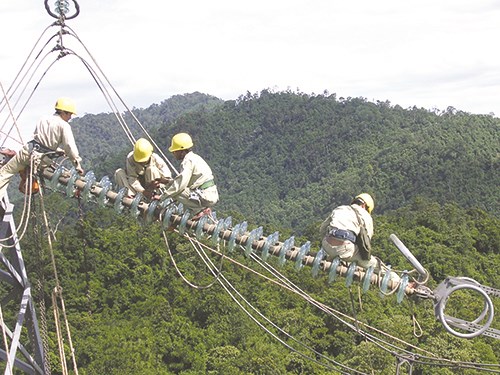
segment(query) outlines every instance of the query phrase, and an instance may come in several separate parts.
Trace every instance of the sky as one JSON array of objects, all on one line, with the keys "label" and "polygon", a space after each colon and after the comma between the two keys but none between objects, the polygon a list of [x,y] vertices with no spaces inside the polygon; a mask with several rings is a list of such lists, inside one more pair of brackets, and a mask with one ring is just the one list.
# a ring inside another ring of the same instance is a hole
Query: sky
[{"label": "sky", "polygon": [[[500,48],[500,0],[254,0],[250,2],[230,0],[139,1],[123,0],[77,0],[81,14],[65,23],[81,40],[64,35],[62,44],[76,53],[56,60],[54,51],[45,59],[27,60],[29,54],[41,37],[36,53],[47,43],[43,56],[56,46],[58,27],[53,26],[43,33],[55,20],[46,12],[43,0],[0,0],[0,81],[3,92],[9,92],[9,107],[4,100],[0,108],[0,128],[12,123],[11,114],[16,117],[22,137],[17,137],[17,143],[30,140],[37,118],[51,113],[57,97],[68,96],[76,101],[79,116],[113,111],[84,64],[101,71],[110,83],[107,89],[116,104],[120,97],[129,108],[146,108],[176,95],[198,91],[226,100],[233,100],[247,93],[257,93],[265,89],[298,91],[309,94],[335,93],[339,97],[362,97],[371,102],[384,101],[407,108],[415,106],[433,110],[445,110],[449,107],[475,114],[500,114]],[[15,93],[8,90],[26,60],[32,63],[31,84],[18,85]],[[53,10],[54,0],[48,0]]]}]

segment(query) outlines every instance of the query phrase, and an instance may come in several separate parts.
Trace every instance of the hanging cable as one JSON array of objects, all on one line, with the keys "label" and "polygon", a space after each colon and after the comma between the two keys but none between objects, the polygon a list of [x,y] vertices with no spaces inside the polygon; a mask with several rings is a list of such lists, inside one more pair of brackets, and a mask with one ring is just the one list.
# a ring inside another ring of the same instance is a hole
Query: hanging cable
[{"label": "hanging cable", "polygon": [[[331,359],[316,351],[312,348],[304,344],[279,327],[261,313],[243,297],[222,274],[217,280],[229,295],[248,316],[260,327],[267,333],[291,350],[307,359],[327,368],[334,370],[330,365],[320,362],[315,358],[309,356],[299,351],[287,343],[267,328],[246,308],[239,301],[236,297],[237,295],[248,306],[269,324],[270,324],[276,329],[288,337],[309,350],[313,351],[316,355],[350,372],[345,372],[338,369],[342,374],[365,374]],[[197,252],[207,266],[210,264],[212,266],[211,271],[215,275],[212,261],[202,252]],[[199,246],[203,247],[202,243],[197,242]]]},{"label": "hanging cable", "polygon": [[[58,336],[58,341],[62,364],[66,365],[66,361],[64,351],[64,347],[62,338],[62,334],[60,326],[60,316],[58,304],[60,300],[62,314],[65,325],[66,332],[70,349],[70,353],[73,364],[73,371],[78,375],[78,370],[75,355],[75,351],[73,346],[69,324],[65,307],[64,299],[62,293],[62,288],[60,284],[56,265],[51,236],[53,236],[52,230],[51,230],[44,205],[43,194],[43,188],[40,192],[41,211],[43,215],[44,222],[47,233],[47,238],[51,261],[56,285],[53,290],[52,296],[53,304],[54,314]],[[67,367],[66,372],[62,374],[67,374]]]},{"label": "hanging cable", "polygon": [[[393,350],[395,349],[406,354],[399,354],[397,355],[415,356],[415,354],[405,349],[398,348],[393,342],[399,342],[405,346],[431,355],[432,357],[424,355],[418,355],[418,357],[432,362],[422,362],[422,364],[432,365],[434,363],[444,362],[439,366],[448,367],[473,368],[496,373],[500,371],[493,370],[488,367],[493,367],[500,368],[500,365],[494,364],[484,364],[465,362],[454,361],[439,357],[436,355],[413,345],[385,332],[381,331],[362,322],[358,322],[361,327],[361,325],[387,337],[387,340],[382,340],[373,335],[361,330],[359,333],[364,336],[370,341],[385,351],[394,355],[398,354]],[[346,322],[344,319],[354,320],[354,319],[340,312],[313,299],[304,292],[299,290],[301,289],[294,285],[290,290],[300,295],[305,299],[325,312],[332,314],[347,326],[354,330],[356,330],[355,326]],[[253,259],[260,263],[265,263],[253,253]],[[275,269],[273,272],[279,273]],[[281,277],[286,280],[284,276]]]},{"label": "hanging cable", "polygon": [[[58,52],[58,56],[54,61],[45,71],[40,78],[25,102],[17,117],[18,118],[25,108],[43,78],[56,61],[70,54],[74,55],[80,59],[91,75],[108,103],[129,141],[133,145],[136,139],[132,134],[130,129],[123,118],[106,87],[109,86],[112,91],[141,130],[167,163],[169,167],[175,174],[179,173],[175,167],[166,156],[163,151],[154,140],[130,108],[126,104],[111,83],[98,64],[96,60],[85,45],[72,29],[67,26],[62,22],[56,22],[51,26],[59,26],[61,30],[50,39],[53,39],[56,35],[58,38],[57,46],[45,55],[45,57],[54,52]],[[75,52],[64,46],[63,39],[63,35],[68,35],[75,38],[90,57],[97,69],[92,68],[91,65]],[[21,92],[13,108],[14,109],[25,91],[27,86],[40,66],[44,59],[42,59],[31,75],[31,77],[26,83],[25,87]],[[33,69],[34,64],[39,58],[43,50],[48,44],[47,42],[37,55],[21,81],[17,87],[22,83],[29,71]],[[23,65],[23,67],[27,65],[28,58]],[[16,77],[21,77],[21,70]],[[9,96],[15,95],[16,90]],[[33,54],[33,49],[29,57]],[[103,76],[102,80],[99,76]]]},{"label": "hanging cable", "polygon": [[48,332],[45,299],[45,277],[44,273],[45,257],[42,246],[42,241],[40,233],[40,224],[38,220],[38,217],[35,206],[31,215],[31,219],[33,231],[33,236],[37,253],[36,255],[39,260],[37,263],[36,272],[37,278],[34,289],[35,291],[34,295],[37,297],[39,309],[39,323],[44,354],[43,363],[44,371],[44,375],[48,375],[51,374],[51,369],[49,353]]},{"label": "hanging cable", "polygon": [[[43,31],[28,55],[14,79],[7,90],[7,94],[9,94],[9,99],[12,99],[12,95],[11,91],[15,91],[14,87],[19,85],[24,79],[27,74],[32,68],[35,62],[44,49],[57,34],[51,37],[40,50],[35,58],[31,63],[24,74],[22,79],[20,78],[22,73],[27,65],[30,59],[45,33],[54,25],[49,26]],[[6,103],[3,98],[0,102],[0,113],[5,107]],[[20,82],[16,84],[19,78]]]},{"label": "hanging cable", "polygon": [[[207,289],[213,286],[217,281],[221,273],[223,260],[225,258],[221,256],[221,262],[219,267],[216,272],[214,280],[210,283],[206,285],[196,285],[191,282],[187,279],[179,268],[171,251],[167,237],[164,230],[162,233],[169,256],[172,263],[177,273],[182,279],[186,284],[195,289],[200,290]],[[190,242],[193,247],[196,247],[196,245],[190,237],[186,235]]]},{"label": "hanging cable", "polygon": [[72,36],[76,38],[85,50],[92,60],[102,75],[106,82],[111,88],[121,103],[132,117],[151,143],[152,143],[158,152],[166,161],[171,169],[175,174],[179,174],[179,173],[163,152],[160,147],[159,147],[146,129],[118,93],[107,77],[99,66],[96,60],[82,41],[70,27],[66,27],[70,30]]},{"label": "hanging cable", "polygon": [[[436,356],[436,355],[418,347],[361,322],[359,322],[360,327],[362,325],[378,333],[385,335],[391,341],[381,340],[376,337],[364,331],[360,331],[362,335],[366,335],[368,339],[383,350],[395,355],[394,348],[407,354],[397,354],[407,356],[415,356],[412,352],[399,348],[392,343],[399,342],[410,348],[433,355],[431,357],[424,355],[418,355],[419,360],[415,360],[415,363],[419,363],[425,365],[436,365],[444,367],[456,367],[474,369],[482,369],[480,370],[496,373],[500,373],[496,368],[500,368],[500,365],[492,364],[484,364],[454,361]],[[315,305],[323,311],[329,313],[333,313],[335,317],[352,329],[356,330],[355,326],[346,322],[343,318],[353,320],[353,318],[342,313],[313,299],[309,296],[299,291],[300,289],[281,284],[281,281],[272,280],[250,268],[226,256],[226,259],[260,276],[265,278],[270,281],[297,293],[307,300]],[[254,260],[263,263],[262,266],[270,267],[267,263],[263,262],[253,253]],[[215,252],[216,251],[203,244],[203,247]]]},{"label": "hanging cable", "polygon": [[[28,63],[28,62],[40,40],[36,43],[22,67],[17,74],[15,78],[7,90],[7,97],[5,101],[2,99],[1,103],[3,104],[0,109],[0,114],[7,104],[7,100],[12,101],[14,96],[28,76],[31,76],[26,83],[12,106],[12,111],[16,108],[28,86],[29,82],[31,81],[43,62],[50,53],[55,51],[55,49],[47,53],[40,60],[40,57],[43,51],[48,44],[57,34],[49,39],[38,53],[34,59],[29,65],[26,70],[24,69]],[[22,113],[34,92],[34,89],[21,110],[15,118],[17,121]],[[8,121],[7,117],[0,129],[2,131]],[[12,125],[7,133],[9,135],[15,125]],[[48,28],[47,28],[40,38],[44,35]],[[38,82],[34,88],[38,87]],[[39,61],[36,66],[35,68],[35,63]],[[2,144],[5,144],[5,138]]]},{"label": "hanging cable", "polygon": [[88,246],[87,240],[85,236],[85,229],[84,214],[82,198],[80,193],[77,194],[78,204],[78,220],[79,224],[80,236],[82,240],[83,253],[83,257],[85,276],[85,293],[86,293],[88,312],[90,316],[92,312],[91,309],[90,281],[90,278],[88,261],[87,244]]},{"label": "hanging cable", "polygon": [[[354,318],[319,302],[314,299],[296,285],[294,284],[268,263],[261,260],[257,255],[252,253],[251,255],[252,259],[267,271],[271,273],[277,280],[271,278],[229,257],[224,256],[230,262],[266,280],[290,291],[298,295],[324,312],[331,315],[344,324],[354,330],[356,330],[354,325],[347,322],[348,319],[354,323]],[[363,322],[358,322],[360,326],[364,327],[379,334],[386,336],[392,342],[398,342],[402,345],[432,356],[437,356],[432,353],[417,347],[414,345],[389,334]],[[201,243],[200,243],[203,247],[220,256],[224,255],[218,253],[213,249]]]},{"label": "hanging cable", "polygon": [[[37,170],[39,161],[34,157],[30,157],[29,171],[27,172],[28,176],[28,187],[25,191],[23,208],[20,219],[18,227],[22,229],[17,229],[16,234],[12,234],[8,237],[4,238],[0,238],[0,244],[2,247],[11,248],[16,247],[24,236],[26,232],[28,226],[29,220],[29,216],[31,211],[32,199],[33,175],[30,171]],[[16,239],[12,245],[2,243],[10,240],[15,237]]]}]

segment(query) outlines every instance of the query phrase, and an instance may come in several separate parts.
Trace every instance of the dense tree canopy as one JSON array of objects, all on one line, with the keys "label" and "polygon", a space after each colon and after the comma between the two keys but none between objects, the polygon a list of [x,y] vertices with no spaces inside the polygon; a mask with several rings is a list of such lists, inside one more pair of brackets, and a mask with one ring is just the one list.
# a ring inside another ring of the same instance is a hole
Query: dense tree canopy
[{"label": "dense tree canopy", "polygon": [[[327,275],[312,276],[310,266],[298,271],[288,262],[280,269],[273,257],[267,261],[312,298],[342,314],[332,315],[280,284],[267,280],[268,272],[237,250],[228,254],[236,262],[224,261],[209,251],[209,258],[223,269],[221,284],[213,277],[189,242],[174,233],[167,233],[168,249],[158,224],[148,224],[91,203],[79,203],[54,192],[46,195],[46,207],[53,226],[57,226],[54,254],[64,294],[80,374],[331,374],[337,371],[382,374],[395,373],[397,362],[391,351],[355,331],[358,325],[374,327],[371,333],[389,344],[404,340],[407,350],[425,360],[412,366],[415,374],[478,374],[476,370],[452,365],[455,361],[499,364],[500,341],[484,337],[468,340],[452,337],[435,318],[432,302],[405,298],[400,305],[393,296],[382,298],[375,287],[362,295],[356,283],[348,289],[340,278],[329,284]],[[412,267],[388,239],[392,232],[398,236],[430,273],[429,287],[434,288],[448,276],[466,276],[497,289],[500,285],[499,176],[499,119],[489,116],[472,115],[451,109],[439,113],[417,108],[404,109],[386,102],[371,103],[362,98],[341,99],[327,93],[320,95],[263,91],[226,102],[198,93],[170,98],[158,105],[133,111],[165,151],[173,134],[181,130],[191,133],[195,141],[195,150],[212,165],[222,197],[216,212],[219,217],[233,216],[233,223],[247,220],[251,228],[262,224],[266,235],[278,230],[282,239],[295,234],[297,245],[311,240],[313,253],[319,251],[319,224],[332,207],[349,202],[354,194],[367,190],[376,198],[374,252],[399,272]],[[110,114],[87,115],[75,121],[74,127],[86,168],[111,176],[131,148]],[[55,281],[50,268],[50,251],[39,230],[24,237],[22,247],[32,284],[43,274],[46,305],[51,306],[50,293]],[[482,309],[481,301],[465,292],[447,306],[453,315],[475,320],[474,314]],[[54,369],[59,361],[53,332],[49,338]],[[213,284],[212,288],[192,288],[183,282],[172,262],[188,281],[199,286]],[[226,280],[242,295],[228,293]],[[47,313],[52,333],[54,326],[53,318]],[[450,361],[437,363],[436,356]],[[500,329],[497,316],[494,327]]]},{"label": "dense tree canopy", "polygon": [[[418,194],[440,203],[453,202],[465,207],[480,208],[497,216],[500,212],[500,178],[497,172],[500,168],[499,119],[485,115],[472,115],[450,108],[442,113],[414,107],[406,109],[383,102],[372,103],[362,98],[338,98],[333,94],[313,95],[265,90],[258,94],[248,94],[233,101],[224,102],[199,93],[173,97],[161,103],[134,112],[162,150],[172,160],[167,151],[172,135],[180,131],[190,132],[195,142],[195,151],[205,157],[214,170],[221,195],[219,209],[239,211],[259,223],[278,224],[302,233],[310,221],[319,220],[334,206],[349,202],[355,194],[365,190],[374,195],[378,213],[408,205]],[[121,166],[126,154],[131,148],[112,114],[88,115],[74,121],[76,135],[87,169],[94,169],[96,173],[113,175],[115,169]],[[134,126],[136,137],[143,136]],[[177,161],[171,163],[178,169]]]}]

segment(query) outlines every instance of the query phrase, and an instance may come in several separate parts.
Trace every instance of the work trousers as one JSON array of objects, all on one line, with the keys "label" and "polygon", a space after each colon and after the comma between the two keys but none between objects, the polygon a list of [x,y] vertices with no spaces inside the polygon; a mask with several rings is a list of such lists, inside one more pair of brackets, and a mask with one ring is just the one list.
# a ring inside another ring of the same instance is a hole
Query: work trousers
[{"label": "work trousers", "polygon": [[[128,189],[127,195],[134,196],[139,192],[143,192],[146,185],[150,183],[156,179],[162,177],[160,170],[155,166],[148,166],[145,170],[145,174],[139,177],[141,178],[132,178],[127,175],[125,170],[121,168],[115,171],[114,179],[115,183],[119,189],[125,187]],[[142,190],[138,187],[140,186]]]},{"label": "work trousers", "polygon": [[204,189],[196,189],[192,190],[187,188],[180,194],[172,198],[182,204],[184,207],[189,209],[194,212],[199,211],[205,208],[212,207],[218,202],[219,198],[217,187],[215,185]]},{"label": "work trousers", "polygon": [[8,186],[13,176],[21,171],[26,168],[30,166],[30,160],[33,156],[35,165],[40,164],[40,167],[44,168],[51,164],[51,159],[47,157],[42,158],[42,154],[36,151],[29,152],[29,146],[25,145],[22,149],[18,151],[16,155],[11,158],[0,170],[0,201],[4,197],[7,191]]},{"label": "work trousers", "polygon": [[[339,240],[327,235],[324,238],[321,245],[327,254],[327,259],[330,261],[337,257],[346,262],[355,262],[360,267],[367,269],[370,267],[374,267],[374,272],[377,273],[381,271],[383,273],[387,270],[387,266],[382,261],[371,255],[369,260],[363,260],[356,244],[355,244],[350,241]],[[399,276],[395,272],[391,272],[391,280],[396,282],[400,280]]]}]

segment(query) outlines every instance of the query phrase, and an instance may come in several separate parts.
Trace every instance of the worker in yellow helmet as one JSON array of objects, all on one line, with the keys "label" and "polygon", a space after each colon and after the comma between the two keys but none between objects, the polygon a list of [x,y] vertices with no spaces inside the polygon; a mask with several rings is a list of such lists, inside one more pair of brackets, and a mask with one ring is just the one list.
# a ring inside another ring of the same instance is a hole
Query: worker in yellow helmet
[{"label": "worker in yellow helmet", "polygon": [[203,158],[192,151],[193,143],[191,136],[186,133],[179,133],[173,136],[169,150],[177,160],[181,161],[181,167],[180,174],[174,178],[173,182],[165,191],[162,197],[162,200],[170,197],[195,213],[192,219],[197,219],[203,215],[210,215],[211,211],[210,207],[214,206],[218,202],[219,198],[218,190],[214,181],[214,177],[211,169],[207,163]]},{"label": "worker in yellow helmet", "polygon": [[[364,252],[357,243],[357,237],[361,235],[361,227],[364,227],[369,242],[374,234],[374,226],[371,214],[375,206],[374,201],[371,195],[367,193],[363,193],[356,196],[352,201],[350,205],[342,205],[335,208],[322,224],[320,229],[320,233],[323,239],[322,246],[326,253],[329,260],[332,260],[337,257],[346,262],[355,262],[359,266],[365,268],[373,267],[377,271],[386,269],[386,267],[380,260],[369,253]],[[399,280],[399,276],[391,271],[391,278],[394,282]]]},{"label": "worker in yellow helmet", "polygon": [[44,168],[52,163],[52,158],[64,155],[72,162],[79,174],[83,175],[84,171],[81,165],[81,158],[78,151],[69,121],[76,112],[75,103],[69,98],[63,97],[58,99],[55,104],[55,113],[51,116],[42,118],[37,124],[34,132],[33,139],[26,144],[13,158],[0,169],[0,201],[5,196],[8,185],[13,175],[26,170],[32,163],[36,167]]},{"label": "worker in yellow helmet", "polygon": [[171,172],[166,163],[159,155],[153,152],[153,146],[146,138],[140,138],[135,142],[133,150],[127,155],[125,169],[120,168],[115,171],[114,179],[116,184],[119,188],[126,187],[128,190],[127,196],[134,197],[137,193],[141,193],[148,199],[158,199],[160,191],[171,179]]}]

